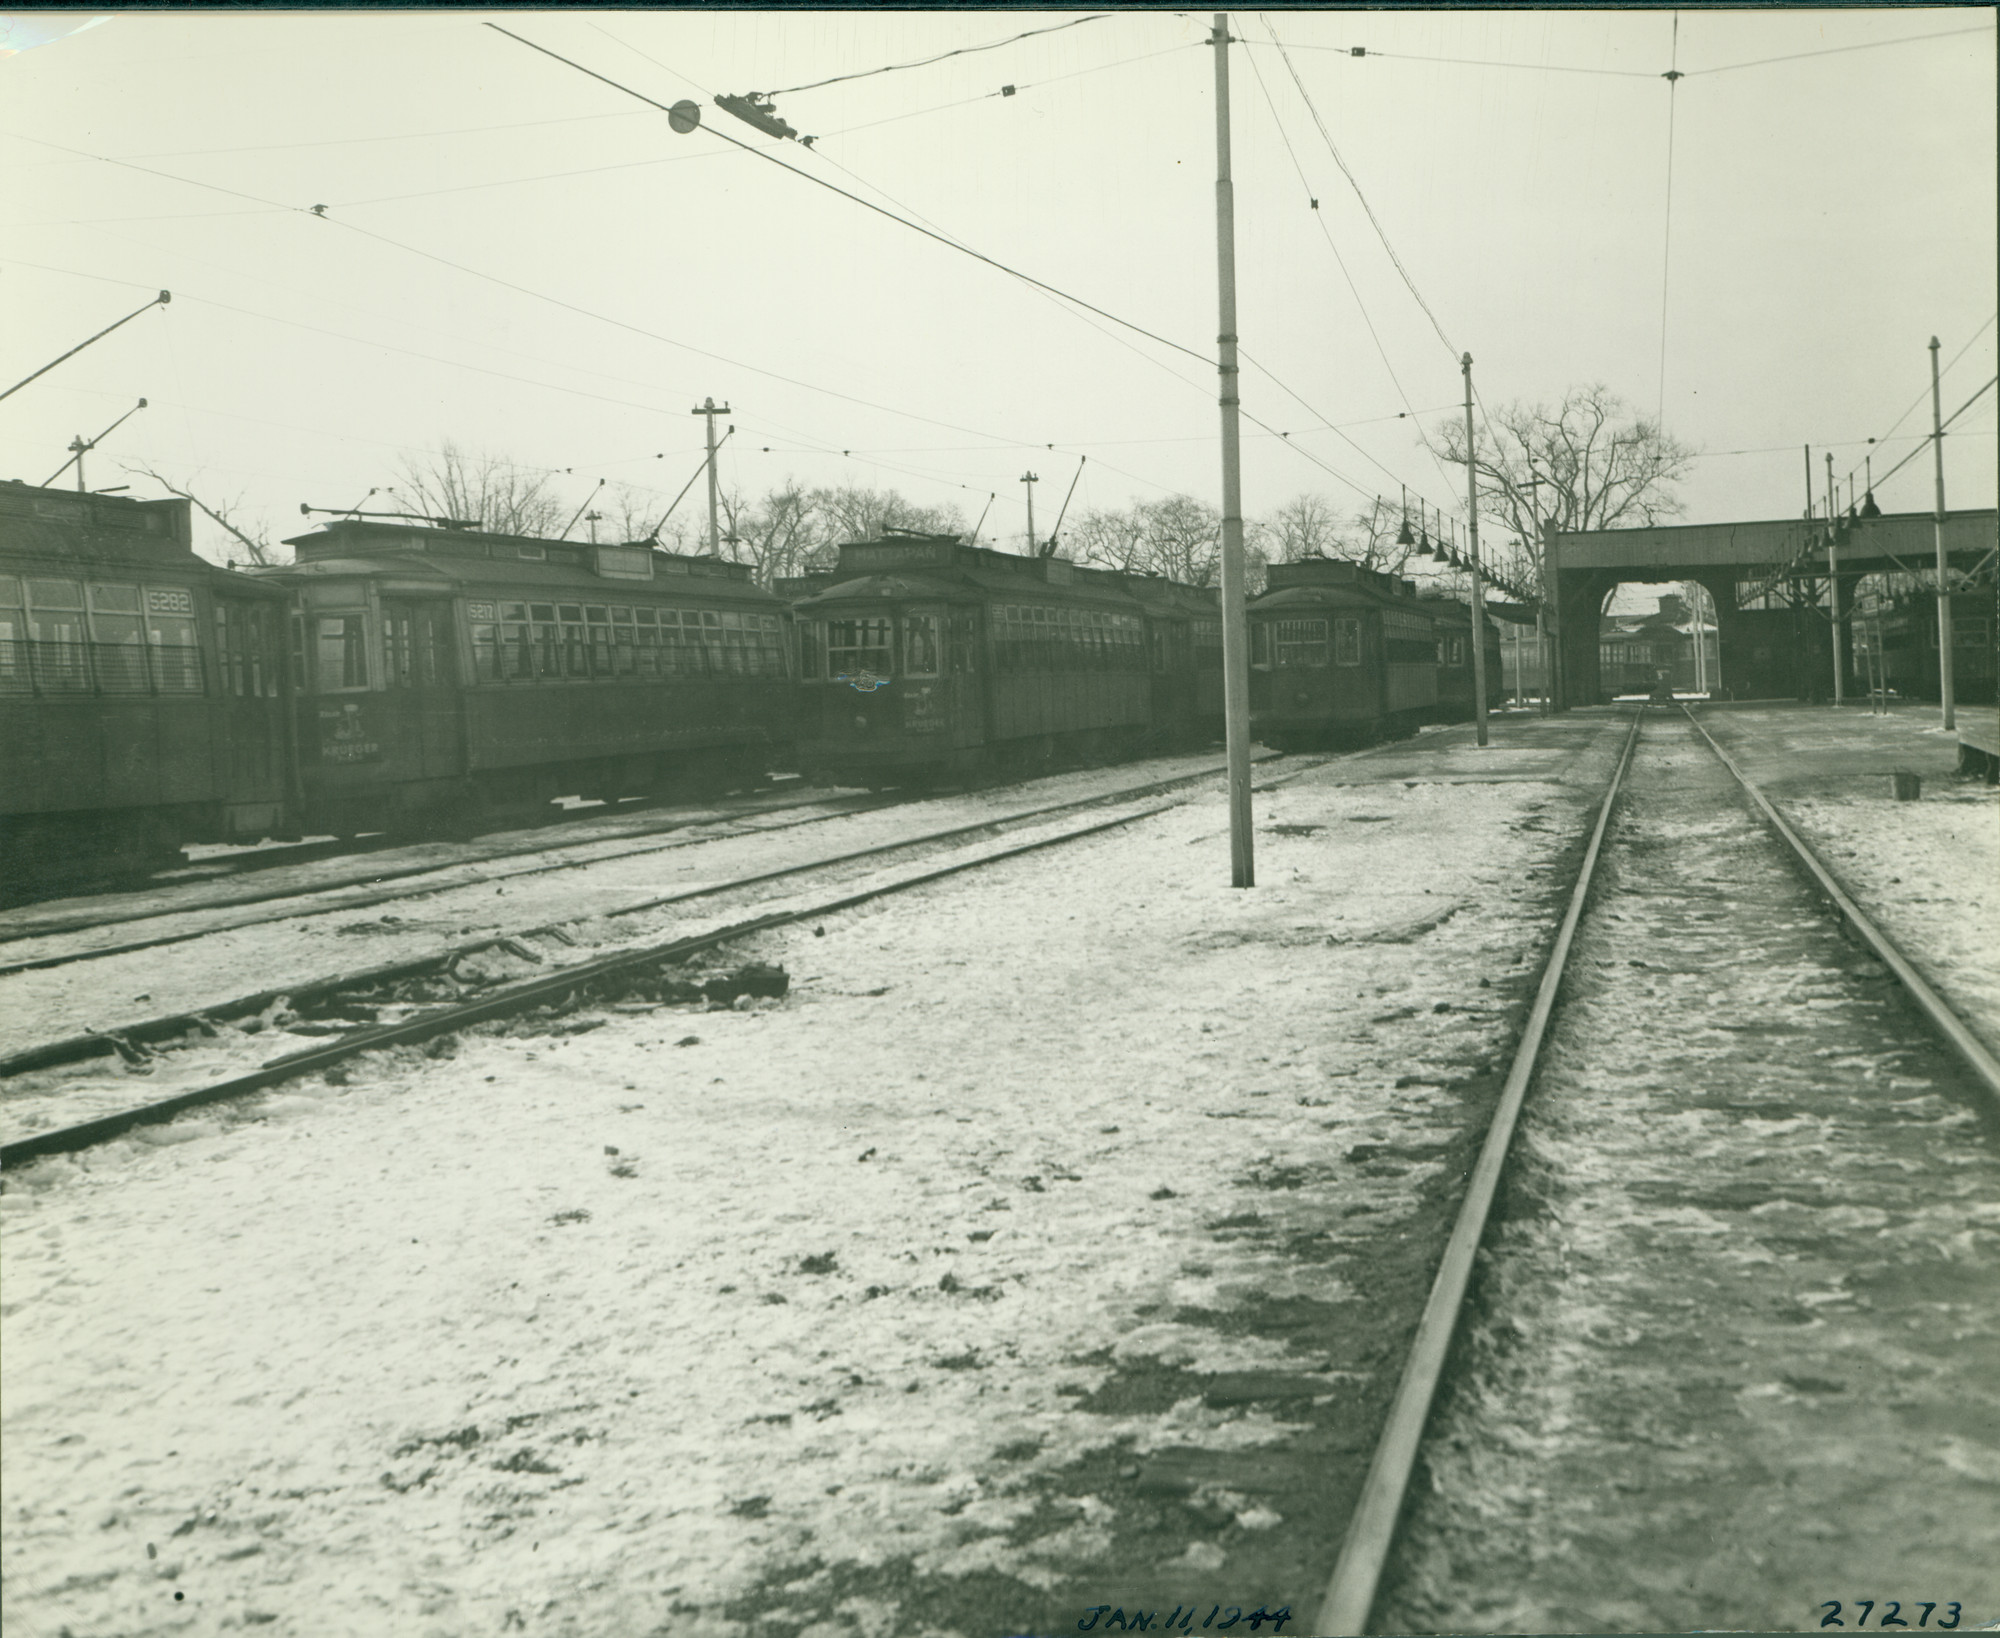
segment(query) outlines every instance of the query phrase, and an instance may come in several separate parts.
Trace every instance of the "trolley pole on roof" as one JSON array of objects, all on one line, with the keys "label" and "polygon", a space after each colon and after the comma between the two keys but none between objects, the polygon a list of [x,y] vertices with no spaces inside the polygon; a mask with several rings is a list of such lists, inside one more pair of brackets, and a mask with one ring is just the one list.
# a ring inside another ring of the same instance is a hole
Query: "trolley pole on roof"
[{"label": "trolley pole on roof", "polygon": [[706,462],[709,518],[709,555],[719,556],[718,483],[716,458],[717,442],[715,431],[715,416],[731,413],[730,405],[716,406],[711,398],[706,398],[703,405],[690,412],[705,417],[707,452]]},{"label": "trolley pole on roof", "polygon": [[1477,471],[1475,457],[1472,379],[1472,357],[1469,352],[1462,355],[1462,370],[1465,388],[1464,404],[1467,450],[1469,537],[1468,565],[1470,578],[1476,744],[1483,748],[1489,744],[1484,638],[1484,604],[1478,533]]},{"label": "trolley pole on roof", "polygon": [[1942,429],[1938,357],[1939,341],[1935,336],[1930,341],[1934,430],[1933,435],[1935,483],[1935,543],[1939,656],[1939,677],[1943,729],[1955,729],[1955,699],[1953,651],[1954,632],[1944,531],[1946,516],[1944,478],[1942,463]]},{"label": "trolley pole on roof", "polygon": [[1227,768],[1233,887],[1254,886],[1249,744],[1248,653],[1241,491],[1233,195],[1231,164],[1227,13],[1214,13],[1217,162],[1217,249],[1219,321],[1219,399],[1222,455],[1221,594]]}]

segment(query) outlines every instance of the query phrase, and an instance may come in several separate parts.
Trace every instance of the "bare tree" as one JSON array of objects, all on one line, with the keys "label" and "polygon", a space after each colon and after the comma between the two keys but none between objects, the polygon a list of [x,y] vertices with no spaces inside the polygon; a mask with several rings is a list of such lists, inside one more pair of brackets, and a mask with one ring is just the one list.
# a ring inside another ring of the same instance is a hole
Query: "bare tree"
[{"label": "bare tree", "polygon": [[[1068,532],[1070,549],[1079,561],[1126,571],[1155,574],[1197,586],[1215,585],[1219,577],[1221,522],[1217,509],[1188,495],[1171,495],[1157,501],[1138,503],[1124,511],[1096,511],[1085,514]],[[1261,543],[1262,528],[1246,529],[1245,557],[1251,583],[1259,584],[1267,555]]]},{"label": "bare tree", "polygon": [[1123,571],[1144,571],[1145,526],[1135,510],[1112,511],[1092,510],[1084,512],[1067,531],[1068,553],[1080,562]]},{"label": "bare tree", "polygon": [[398,488],[410,511],[435,518],[460,520],[492,533],[551,538],[563,528],[576,508],[554,493],[552,474],[525,468],[491,452],[470,452],[447,438],[433,456],[406,458],[400,469]]},{"label": "bare tree", "polygon": [[719,499],[727,549],[733,560],[752,564],[757,583],[769,589],[777,578],[803,574],[815,550],[824,544],[820,538],[820,519],[812,497],[789,478],[785,484],[752,502],[739,491],[727,493]]},{"label": "bare tree", "polygon": [[1341,521],[1332,504],[1322,495],[1304,492],[1272,513],[1260,525],[1261,535],[1282,562],[1315,556],[1338,558],[1384,573],[1400,574],[1414,550],[1397,544],[1396,538],[1403,516],[1395,505],[1377,498],[1369,508]]},{"label": "bare tree", "polygon": [[211,505],[191,489],[174,483],[149,466],[142,464],[124,464],[123,469],[129,474],[143,476],[157,483],[174,496],[187,500],[243,546],[254,565],[269,566],[288,561],[288,556],[270,542],[267,527],[256,525],[254,534],[236,521],[236,515],[242,504],[241,497]]},{"label": "bare tree", "polygon": [[807,497],[821,522],[820,541],[824,544],[875,539],[888,527],[959,535],[965,531],[964,517],[957,506],[920,507],[894,490],[875,490],[857,486],[813,490]]},{"label": "bare tree", "polygon": [[[1686,475],[1696,452],[1672,437],[1657,423],[1635,413],[1602,383],[1571,388],[1556,407],[1518,402],[1500,408],[1478,432],[1472,456],[1482,513],[1504,519],[1517,535],[1534,541],[1542,521],[1568,532],[1648,525],[1684,510],[1673,486]],[[1435,439],[1443,458],[1459,466],[1467,462],[1463,422],[1455,418],[1439,425]]]}]

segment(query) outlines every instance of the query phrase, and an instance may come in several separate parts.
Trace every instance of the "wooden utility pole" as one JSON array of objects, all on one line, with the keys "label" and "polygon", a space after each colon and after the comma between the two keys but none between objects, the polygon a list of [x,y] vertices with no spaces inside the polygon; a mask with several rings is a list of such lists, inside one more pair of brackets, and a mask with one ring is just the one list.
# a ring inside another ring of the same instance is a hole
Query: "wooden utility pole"
[{"label": "wooden utility pole", "polygon": [[1248,656],[1242,509],[1240,486],[1239,377],[1237,354],[1233,186],[1231,164],[1227,13],[1214,13],[1217,162],[1218,367],[1222,457],[1221,594],[1227,769],[1233,887],[1253,887],[1254,873],[1249,753]]},{"label": "wooden utility pole", "polygon": [[1020,480],[1024,484],[1027,508],[1027,555],[1033,557],[1038,555],[1039,545],[1035,531],[1033,505],[1033,485],[1039,481],[1037,473],[1025,472]]},{"label": "wooden utility pole", "polygon": [[1472,356],[1467,352],[1462,357],[1468,486],[1469,539],[1467,564],[1470,576],[1476,745],[1484,748],[1489,742],[1484,636],[1485,617],[1478,534],[1477,468],[1475,457],[1472,376]]},{"label": "wooden utility pole", "polygon": [[1844,675],[1836,528],[1833,494],[1833,456],[1827,451],[1825,457],[1827,472],[1826,544],[1829,576],[1829,611],[1831,622],[1834,692],[1834,706],[1844,705]]},{"label": "wooden utility pole", "polygon": [[1942,461],[1942,426],[1938,356],[1939,342],[1935,335],[1930,342],[1934,430],[1935,512],[1935,551],[1939,656],[1939,677],[1943,727],[1948,730],[1955,729],[1954,629],[1949,588],[1947,554],[1944,535],[1946,516],[1944,480]]},{"label": "wooden utility pole", "polygon": [[716,458],[717,442],[715,431],[715,416],[732,413],[729,405],[716,406],[711,398],[705,398],[704,404],[690,412],[705,417],[707,454],[706,463],[709,518],[709,554],[719,557],[718,479]]}]

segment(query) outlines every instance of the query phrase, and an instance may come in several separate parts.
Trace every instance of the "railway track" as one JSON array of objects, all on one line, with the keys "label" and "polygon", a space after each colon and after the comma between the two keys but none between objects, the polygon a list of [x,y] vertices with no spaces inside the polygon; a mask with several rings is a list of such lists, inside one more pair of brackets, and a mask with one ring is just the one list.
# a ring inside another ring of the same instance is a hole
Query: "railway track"
[{"label": "railway track", "polygon": [[[738,813],[675,818],[611,835],[523,846],[510,845],[367,875],[363,881],[328,886],[312,884],[233,896],[216,903],[150,908],[117,915],[55,920],[0,939],[0,947],[32,939],[199,914],[204,918],[198,927],[167,927],[140,937],[0,961],[0,979],[21,972],[47,970],[97,958],[156,949],[239,928],[359,910],[465,886],[507,882],[746,835],[766,834],[902,806],[924,797],[915,793],[745,805]],[[1214,776],[1220,765],[1109,793],[1135,797],[1173,789]],[[760,817],[805,811],[803,817],[758,824]],[[1301,772],[1325,759],[1304,759],[1292,764]],[[1057,812],[1072,801],[1034,811]],[[507,869],[508,859],[532,861]]]},{"label": "railway track", "polygon": [[[222,1077],[134,1102],[127,1073],[97,1086],[74,1084],[50,1089],[66,1111],[61,1123],[0,1143],[0,1167],[83,1148],[197,1107],[261,1091],[297,1076],[322,1072],[364,1052],[425,1042],[483,1022],[559,1003],[568,1011],[581,997],[771,929],[827,915],[949,876],[1104,832],[1166,811],[1174,801],[1145,805],[999,849],[979,849],[980,840],[1111,804],[1145,803],[1213,776],[1214,769],[1108,793],[1097,793],[641,900],[595,916],[604,921],[755,890],[773,883],[908,853],[964,846],[966,856],[909,871],[883,883],[682,937],[650,940],[566,962],[527,978],[481,978],[466,972],[466,959],[496,951],[537,965],[578,947],[561,923],[476,940],[412,960],[255,992],[217,1005],[46,1042],[0,1058],[0,1081],[114,1056],[125,1069],[151,1074],[157,1063],[171,1065],[180,1084],[217,1065]],[[331,1040],[244,1066],[266,1031],[288,1024]],[[1320,765],[1323,758],[1288,763],[1285,772],[1260,788],[1286,782]],[[391,1021],[354,1022],[354,1012],[395,1014]],[[79,1120],[66,1112],[80,1103],[88,1112]]]},{"label": "railway track", "polygon": [[[1682,1560],[1689,1509],[1704,1505],[1730,1517],[1701,1531],[1703,1541],[1728,1543],[1760,1505],[1783,1515],[1765,1534],[1832,1535],[1816,1512],[1829,1503],[1771,1478],[1786,1446],[1763,1439],[1739,1466],[1720,1411],[1675,1412],[1705,1389],[1718,1350],[1741,1346],[1756,1394],[1773,1348],[1762,1329],[1774,1304],[1813,1318],[1830,1299],[1745,1270],[1781,1261],[1729,1242],[1699,1298],[1726,1297],[1686,1335],[1690,1259],[1708,1250],[1711,1221],[1738,1211],[1754,1235],[1758,1215],[1821,1199],[1827,1146],[1857,1178],[1895,1177],[1850,1213],[1884,1235],[1904,1172],[1963,1161],[1959,1109],[2000,1116],[2000,1064],[1689,712],[1677,772],[1646,774],[1646,812],[1622,815],[1644,723],[1681,724],[1640,710],[1609,786],[1312,1629],[1327,1636],[1381,1630],[1485,1630],[1463,1600],[1474,1586],[1495,1630],[1682,1630],[1690,1626],[1792,1626],[1826,1598],[1933,1597],[1935,1562],[1910,1585],[1877,1593],[1873,1582],[1923,1560],[1919,1538],[1885,1566],[1832,1551],[1806,1580],[1800,1608],[1645,1600],[1696,1573]],[[1722,1038],[1705,1057],[1644,1079],[1653,1101],[1629,1093],[1620,1055],[1657,1053],[1676,1066],[1669,1018],[1696,984],[1728,977],[1736,963],[1735,989],[1700,994],[1695,1009]],[[1578,1536],[1596,1537],[1605,1555],[1542,1599],[1507,1602],[1527,1563],[1578,1563]],[[1554,1156],[1573,1160],[1578,1195],[1510,1214],[1507,1233],[1493,1223],[1495,1200],[1535,1191]],[[1852,1132],[1819,1144],[1789,1180],[1755,1140],[1808,1122]],[[1973,1179],[1959,1166],[1949,1198],[1968,1235],[1999,1208],[1990,1158]],[[1701,1480],[1629,1482],[1622,1470],[1658,1471],[1663,1450],[1695,1448],[1716,1443]],[[1674,1327],[1650,1349],[1621,1342],[1580,1363],[1612,1309],[1637,1333],[1673,1312]],[[1701,1154],[1674,1152],[1691,1108],[1747,1124]],[[1564,1522],[1542,1531],[1488,1502],[1485,1488],[1540,1497]],[[1566,1498],[1549,1450],[1566,1438],[1588,1449],[1564,1473],[1596,1474],[1587,1499]],[[1523,1117],[1538,1134],[1537,1184],[1519,1184],[1508,1173]],[[1845,1383],[1799,1370],[1770,1390],[1815,1403]],[[1522,1359],[1508,1303],[1518,1292],[1536,1301],[1525,1329],[1546,1340]],[[1480,1284],[1493,1317],[1468,1341],[1464,1314],[1483,1246]],[[1919,1118],[1886,1094],[1943,1084],[1950,1090]],[[1851,1346],[1895,1349],[1901,1308]],[[1544,1424],[1525,1411],[1495,1439],[1486,1422],[1523,1398],[1543,1408]],[[1628,1193],[1605,1203],[1607,1155],[1629,1176]],[[1410,1482],[1421,1457],[1431,1470],[1430,1493],[1415,1501]],[[1610,1583],[1597,1604],[1577,1583],[1593,1570]],[[1906,1403],[1912,1390],[1883,1373],[1881,1393]],[[1616,1425],[1638,1419],[1648,1433],[1626,1446]],[[1767,1557],[1754,1555],[1745,1587],[1770,1574]],[[1596,1251],[1602,1284],[1577,1292]],[[1700,1234],[1675,1233],[1694,1210],[1705,1217]],[[1873,1542],[1866,1519],[1852,1517],[1856,1542]],[[1761,1042],[1779,1030],[1800,1035],[1771,1049]],[[1383,1628],[1384,1579],[1395,1583]]]},{"label": "railway track", "polygon": [[[478,851],[445,862],[432,861],[371,873],[358,882],[303,885],[230,897],[219,902],[146,909],[94,919],[86,916],[0,939],[0,946],[49,936],[213,912],[225,917],[233,910],[289,904],[300,908],[275,908],[179,930],[0,963],[0,979],[18,972],[45,970],[85,960],[164,947],[227,930],[317,915],[345,913],[475,883],[499,882],[575,869],[611,860],[739,836],[779,831],[899,805],[907,799],[870,797],[750,808],[732,816],[737,828],[718,828],[714,814],[666,822],[610,837],[600,836],[570,842]],[[824,810],[775,824],[742,823],[743,819],[806,808]],[[507,859],[545,859],[552,851],[570,856],[504,869]],[[676,833],[699,828],[704,834],[684,837]]]}]

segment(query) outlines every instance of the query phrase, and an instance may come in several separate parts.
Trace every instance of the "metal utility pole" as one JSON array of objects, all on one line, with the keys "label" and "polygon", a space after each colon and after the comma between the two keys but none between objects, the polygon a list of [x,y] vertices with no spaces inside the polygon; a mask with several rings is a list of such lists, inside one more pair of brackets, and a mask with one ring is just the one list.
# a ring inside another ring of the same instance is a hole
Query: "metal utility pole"
[{"label": "metal utility pole", "polygon": [[1248,656],[1240,460],[1233,186],[1231,164],[1227,13],[1214,13],[1217,167],[1218,365],[1222,464],[1221,593],[1227,769],[1233,887],[1254,886],[1248,687]]},{"label": "metal utility pole", "polygon": [[1834,684],[1834,706],[1844,705],[1844,675],[1835,513],[1833,499],[1833,458],[1829,450],[1825,455],[1827,474],[1827,529],[1826,542],[1829,576],[1829,610],[1831,625]]},{"label": "metal utility pole", "polygon": [[1033,498],[1033,485],[1039,481],[1037,473],[1025,472],[1020,480],[1024,484],[1027,501],[1027,525],[1028,557],[1037,556],[1039,548],[1034,525]]},{"label": "metal utility pole", "polygon": [[711,398],[705,398],[703,406],[695,408],[691,413],[705,416],[707,452],[706,462],[709,518],[709,554],[719,557],[718,482],[716,458],[717,445],[714,417],[731,413],[730,405],[716,406]]},{"label": "metal utility pole", "polygon": [[1477,470],[1475,459],[1472,377],[1472,357],[1469,352],[1462,356],[1468,485],[1469,545],[1467,564],[1470,575],[1476,744],[1484,748],[1489,742],[1484,641],[1484,605],[1478,534]]},{"label": "metal utility pole", "polygon": [[1935,512],[1935,546],[1939,656],[1939,677],[1943,727],[1948,730],[1955,729],[1954,629],[1948,580],[1948,565],[1944,534],[1946,517],[1944,479],[1942,463],[1942,430],[1938,356],[1939,342],[1934,336],[1930,341],[1934,430]]}]

